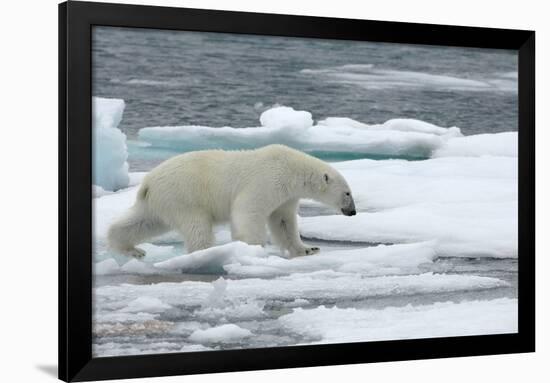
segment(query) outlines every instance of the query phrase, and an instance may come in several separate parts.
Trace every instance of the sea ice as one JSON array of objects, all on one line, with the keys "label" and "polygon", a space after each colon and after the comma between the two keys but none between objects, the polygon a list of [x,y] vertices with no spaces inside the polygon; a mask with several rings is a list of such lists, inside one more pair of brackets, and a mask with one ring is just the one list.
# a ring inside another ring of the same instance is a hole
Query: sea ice
[{"label": "sea ice", "polygon": [[437,256],[472,257],[517,258],[517,203],[458,203],[450,204],[427,203],[369,213],[364,212],[352,217],[346,217],[339,215],[330,216],[308,217],[300,219],[300,232],[304,237],[338,241],[372,243],[404,243],[435,240],[435,248]]},{"label": "sea ice", "polygon": [[[302,217],[299,225],[302,236],[326,240],[380,243],[405,243],[436,240],[435,248],[438,256],[495,257],[517,257],[517,159],[512,157],[484,157],[448,157],[417,161],[389,160],[384,161],[360,160],[343,162],[334,164],[349,182],[359,214],[348,218],[341,215]],[[303,205],[319,206],[311,201]]]},{"label": "sea ice", "polygon": [[466,157],[489,156],[500,156],[517,157],[518,153],[518,132],[503,132],[501,133],[470,135],[472,136],[459,137],[449,140],[434,152],[433,157]]},{"label": "sea ice", "polygon": [[118,128],[124,109],[125,104],[123,100],[119,99],[112,99],[93,97],[92,99],[93,165],[92,171],[93,175],[93,184],[98,186],[105,190],[112,191],[127,187],[129,182],[128,171],[126,137]]},{"label": "sea ice", "polygon": [[332,308],[321,306],[314,309],[306,309],[296,308],[292,313],[282,316],[279,320],[287,329],[310,338],[313,343],[337,343],[404,339],[512,333],[517,333],[517,299],[501,298],[487,301],[466,301],[458,303],[449,302],[415,306],[409,305],[402,307],[387,307],[382,309]]},{"label": "sea ice", "polygon": [[225,264],[232,263],[235,258],[253,258],[265,256],[265,252],[261,246],[252,246],[242,242],[233,242],[221,246],[217,246],[172,258],[155,264],[155,267],[162,269],[175,269],[187,271],[195,271],[199,270],[203,272],[213,271],[218,272],[222,269]]},{"label": "sea ice", "polygon": [[337,127],[347,126],[360,129],[375,130],[389,130],[405,132],[414,132],[430,134],[441,136],[458,137],[462,136],[460,129],[456,127],[444,128],[424,121],[413,119],[407,119],[401,118],[389,120],[382,124],[376,125],[370,125],[345,117],[329,117],[318,122],[318,126]]},{"label": "sea ice", "polygon": [[92,198],[97,198],[102,196],[107,195],[112,193],[112,191],[108,191],[104,189],[101,186],[97,185],[92,185]]},{"label": "sea ice", "polygon": [[372,156],[427,158],[450,138],[463,136],[457,127],[445,128],[421,121],[410,119],[395,119],[379,125],[368,125],[346,118],[328,118],[314,125],[310,113],[305,111],[296,111],[289,107],[278,106],[263,112],[260,117],[261,127],[235,129],[230,127],[212,127],[191,125],[183,126],[150,127],[139,130],[139,139],[155,147],[176,149],[180,152],[207,149],[252,149],[275,143],[284,144],[311,153],[344,153],[358,155],[365,157]]},{"label": "sea ice", "polygon": [[132,301],[124,308],[120,312],[140,313],[139,312],[151,313],[155,313],[162,312],[172,307],[158,299],[159,298],[143,296],[136,299]]},{"label": "sea ice", "polygon": [[[490,289],[510,286],[507,282],[496,278],[471,275],[423,273],[416,275],[397,275],[370,277],[366,278],[360,274],[328,270],[306,273],[298,273],[271,279],[250,278],[226,280],[227,286],[223,294],[223,306],[215,306],[234,311],[236,306],[250,311],[252,302],[264,303],[268,301],[293,301],[297,299],[306,299],[310,301],[335,301],[365,299],[371,297],[394,296],[407,296],[419,294]],[[183,282],[163,282],[150,285],[133,285],[127,284],[108,286],[101,286],[94,289],[94,298],[100,308],[106,305],[114,310],[126,307],[136,299],[146,297],[159,299],[165,304],[176,307],[208,307],[209,298],[213,290],[212,283],[195,281],[185,281]],[[103,320],[103,315],[97,318]]]},{"label": "sea ice", "polygon": [[148,275],[159,274],[159,270],[155,268],[150,264],[137,259],[131,259],[127,262],[121,266],[120,270],[122,273]]},{"label": "sea ice", "polygon": [[196,330],[189,336],[189,340],[200,343],[234,343],[252,335],[251,331],[240,327],[234,324],[226,324],[219,326],[210,328],[203,330]]},{"label": "sea ice", "polygon": [[263,112],[260,117],[260,122],[263,127],[274,129],[283,129],[285,128],[301,130],[309,128],[314,125],[311,113],[304,111],[297,111],[290,107],[282,106],[276,106]]}]

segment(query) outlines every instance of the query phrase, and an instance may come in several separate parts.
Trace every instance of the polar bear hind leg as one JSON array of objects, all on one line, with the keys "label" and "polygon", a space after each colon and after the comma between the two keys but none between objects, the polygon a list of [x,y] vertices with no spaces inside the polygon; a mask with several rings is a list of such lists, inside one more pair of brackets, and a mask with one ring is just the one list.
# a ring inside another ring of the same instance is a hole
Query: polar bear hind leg
[{"label": "polar bear hind leg", "polygon": [[150,216],[147,212],[147,209],[138,203],[116,222],[110,226],[108,233],[108,243],[110,248],[125,255],[137,258],[141,258],[146,255],[144,251],[134,246],[141,243],[149,239],[162,234],[168,231],[169,227],[159,220]]},{"label": "polar bear hind leg", "polygon": [[270,216],[268,221],[272,239],[284,250],[288,250],[292,257],[315,254],[321,250],[317,247],[307,247],[301,240],[298,228],[297,219],[298,200],[290,200],[275,210]]},{"label": "polar bear hind leg", "polygon": [[174,223],[177,229],[182,236],[188,253],[208,248],[214,244],[214,236],[212,228],[212,221],[210,217],[207,213],[199,212],[187,212],[184,217],[178,217],[178,222]]}]

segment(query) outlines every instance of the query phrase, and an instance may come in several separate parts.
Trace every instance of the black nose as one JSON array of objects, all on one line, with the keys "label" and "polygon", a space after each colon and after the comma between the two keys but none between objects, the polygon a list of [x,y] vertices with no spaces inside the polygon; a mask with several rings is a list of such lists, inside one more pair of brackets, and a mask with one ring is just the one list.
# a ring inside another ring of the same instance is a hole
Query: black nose
[{"label": "black nose", "polygon": [[352,216],[356,215],[356,210],[348,210],[342,209],[342,213],[347,216]]}]

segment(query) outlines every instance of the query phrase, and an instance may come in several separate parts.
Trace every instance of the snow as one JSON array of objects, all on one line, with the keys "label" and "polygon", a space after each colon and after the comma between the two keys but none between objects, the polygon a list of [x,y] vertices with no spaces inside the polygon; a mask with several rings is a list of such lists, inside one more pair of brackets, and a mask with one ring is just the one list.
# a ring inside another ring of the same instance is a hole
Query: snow
[{"label": "snow", "polygon": [[106,98],[92,97],[92,120],[93,142],[93,184],[99,186],[104,190],[111,191],[117,190],[128,186],[129,182],[128,171],[126,137],[117,127],[122,119],[125,103],[120,99],[110,99]]},{"label": "snow", "polygon": [[389,307],[382,309],[330,308],[323,306],[312,309],[297,308],[291,313],[281,317],[279,321],[286,327],[293,331],[308,337],[315,343],[337,343],[371,341],[458,336],[489,334],[516,333],[518,328],[517,305],[517,299],[502,298],[486,301],[466,301],[458,303],[448,302],[414,306],[410,305],[403,307]]},{"label": "snow", "polygon": [[351,187],[356,204],[360,211],[368,210],[377,211],[427,203],[452,204],[465,202],[474,203],[509,202],[517,201],[517,158],[493,157],[465,158],[442,158],[419,161],[390,160],[386,161],[361,160],[336,163],[332,165],[341,172]]},{"label": "snow", "polygon": [[307,257],[285,258],[274,254],[274,248],[248,245],[242,242],[234,242],[187,254],[181,255],[153,265],[159,269],[175,271],[209,273],[222,273],[242,277],[270,277],[327,270],[355,273],[372,276],[406,274],[419,272],[422,265],[432,263],[436,256],[435,247],[435,242],[426,242],[388,246],[382,245],[364,248],[323,251],[315,256]]},{"label": "snow", "polygon": [[448,141],[434,152],[433,157],[456,157],[495,156],[499,156],[518,157],[518,132],[502,132],[504,133],[486,134],[482,134],[456,138]]},{"label": "snow", "polygon": [[450,138],[463,136],[458,127],[444,128],[426,122],[410,119],[392,119],[383,124],[368,125],[348,118],[328,118],[314,125],[311,114],[306,111],[296,111],[290,107],[278,106],[261,113],[260,121],[262,126],[236,129],[229,127],[212,127],[191,125],[181,126],[149,127],[139,130],[139,139],[152,145],[144,150],[159,148],[167,148],[182,151],[210,149],[252,149],[275,143],[284,144],[310,153],[349,154],[359,154],[364,157],[373,156],[420,158],[428,158],[436,150],[444,145]]},{"label": "snow", "polygon": [[328,240],[377,243],[405,243],[436,240],[435,250],[438,256],[516,258],[517,254],[517,158],[484,156],[480,157],[440,158],[414,162],[398,160],[379,161],[367,160],[350,161],[334,164],[348,181],[353,192],[358,214],[352,217],[337,215],[306,217],[300,219],[300,231],[304,237]]},{"label": "snow", "polygon": [[227,288],[227,281],[222,277],[211,283],[213,289],[207,298],[206,306],[215,307],[220,307],[224,305],[224,298]]},{"label": "snow", "polygon": [[129,274],[152,275],[161,274],[161,270],[154,267],[150,262],[146,262],[136,259],[130,259],[122,257],[124,263],[121,267],[116,259],[108,258],[94,263],[94,271],[95,275],[106,275]]},{"label": "snow", "polygon": [[216,321],[222,318],[225,320],[237,321],[244,320],[258,319],[266,316],[264,311],[264,304],[254,301],[236,303],[227,301],[225,306],[217,307],[205,307],[195,311],[195,315],[200,316],[203,320],[212,321]]},{"label": "snow", "polygon": [[403,243],[432,240],[436,241],[435,249],[438,256],[472,257],[517,258],[517,203],[463,203],[448,205],[433,203],[426,203],[417,205],[370,213],[360,213],[355,217],[333,216],[309,217],[300,219],[300,232],[304,237],[328,240],[375,243]]},{"label": "snow", "polygon": [[180,352],[193,352],[210,351],[213,349],[199,344],[190,344],[182,347],[179,351]]},{"label": "snow", "polygon": [[123,265],[120,269],[121,273],[136,274],[149,275],[158,274],[158,270],[155,269],[151,264],[135,259],[131,259]]},{"label": "snow", "polygon": [[211,283],[195,281],[171,282],[163,282],[150,285],[132,285],[100,286],[95,289],[95,299],[99,302],[117,302],[124,307],[138,298],[148,297],[156,298],[169,305],[191,307],[200,306],[201,311],[206,307],[216,307],[225,310],[235,310],[235,307],[250,310],[251,302],[282,301],[292,301],[296,299],[340,301],[347,300],[366,299],[370,297],[397,296],[409,296],[428,293],[441,293],[457,291],[473,291],[510,286],[507,282],[496,278],[471,275],[425,273],[414,275],[402,275],[380,276],[366,278],[360,274],[330,271],[320,271],[309,273],[297,273],[272,279],[251,278],[226,280],[227,286],[220,300],[224,305],[208,306],[209,298],[214,288]]},{"label": "snow", "polygon": [[263,127],[274,129],[282,129],[286,128],[299,130],[309,128],[314,125],[311,113],[304,111],[295,111],[293,108],[284,106],[277,106],[263,112],[260,117],[260,122]]},{"label": "snow", "polygon": [[231,263],[234,258],[253,258],[264,255],[264,251],[261,246],[252,246],[242,242],[233,242],[228,244],[217,246],[172,258],[162,262],[155,263],[155,267],[163,269],[179,269],[187,271],[219,271],[224,264]]},{"label": "snow", "polygon": [[347,117],[330,117],[318,122],[320,126],[332,127],[347,126],[360,129],[379,130],[392,130],[404,132],[415,132],[431,134],[442,136],[462,136],[460,129],[456,127],[444,128],[424,121],[413,119],[391,119],[380,125],[371,125],[365,124]]},{"label": "snow", "polygon": [[103,239],[106,237],[109,225],[125,211],[134,204],[138,189],[139,187],[135,186],[130,188],[124,189],[112,194],[103,196],[99,198],[94,198],[92,201],[93,217],[93,234],[95,239]]},{"label": "snow", "polygon": [[100,186],[96,185],[92,185],[92,198],[97,198],[106,195],[113,193],[104,189]]},{"label": "snow", "polygon": [[196,330],[190,335],[189,340],[200,343],[229,343],[241,340],[252,335],[251,331],[242,328],[234,324],[226,324],[220,326],[214,327],[204,330]]},{"label": "snow", "polygon": [[158,268],[168,270],[190,272],[194,270],[202,273],[209,272],[213,273],[226,271],[229,275],[244,277],[270,277],[327,270],[355,273],[372,276],[415,273],[420,271],[420,265],[432,263],[435,257],[434,242],[428,242],[388,246],[382,245],[366,248],[324,251],[314,256],[308,257],[286,258],[271,254],[270,249],[264,249],[259,246],[251,246],[241,242],[235,242],[176,257],[154,265]]},{"label": "snow", "polygon": [[432,157],[455,157],[502,156],[517,157],[517,132],[506,132],[494,134],[482,134],[464,137],[458,127],[442,127],[423,121],[412,119],[392,119],[380,124],[367,124],[345,117],[329,117],[314,124],[311,113],[304,111],[297,111],[289,107],[277,106],[263,112],[260,117],[261,127],[255,127],[235,129],[231,127],[212,127],[191,125],[179,126],[151,127],[143,128],[139,132],[140,143],[151,145],[142,150],[153,152],[159,149],[168,149],[180,152],[198,150],[223,148],[227,150],[244,149],[252,149],[275,143],[284,144],[315,155],[326,156],[351,155],[375,159],[388,158],[424,159]]}]

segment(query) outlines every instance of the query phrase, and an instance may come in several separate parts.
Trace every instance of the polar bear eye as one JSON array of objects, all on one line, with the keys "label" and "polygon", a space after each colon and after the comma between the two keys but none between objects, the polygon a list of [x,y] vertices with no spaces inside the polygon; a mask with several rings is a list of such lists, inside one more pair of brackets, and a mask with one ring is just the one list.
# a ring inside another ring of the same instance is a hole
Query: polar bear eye
[{"label": "polar bear eye", "polygon": [[328,174],[324,174],[325,183],[326,181],[328,183],[329,178]]}]

